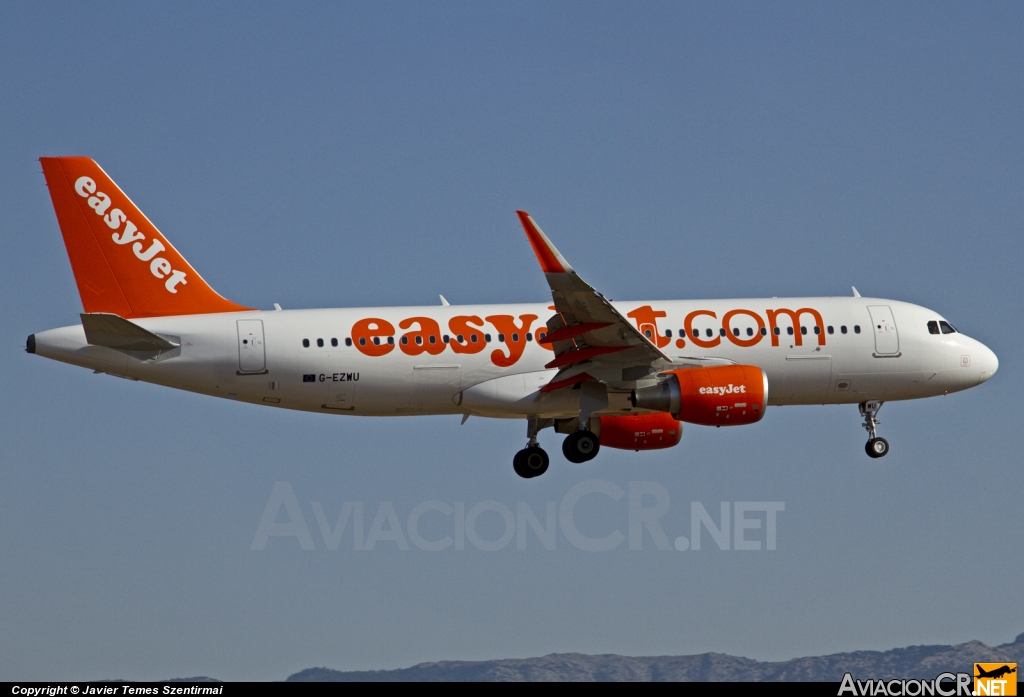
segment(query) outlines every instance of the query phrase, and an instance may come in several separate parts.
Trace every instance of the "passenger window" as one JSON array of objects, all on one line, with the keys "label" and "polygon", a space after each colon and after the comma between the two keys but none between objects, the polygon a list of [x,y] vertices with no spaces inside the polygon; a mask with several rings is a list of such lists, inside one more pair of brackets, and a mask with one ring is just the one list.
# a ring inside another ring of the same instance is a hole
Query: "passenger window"
[{"label": "passenger window", "polygon": [[526,337],[526,341],[528,342],[532,341],[533,337],[532,333],[531,332],[527,332]]},{"label": "passenger window", "polygon": [[854,325],[854,333],[858,334],[861,333],[861,329],[859,325]]},{"label": "passenger window", "polygon": [[807,327],[805,326],[801,326],[800,330],[802,335],[806,335],[807,333]]},{"label": "passenger window", "polygon": [[752,328],[748,327],[746,330],[747,337],[748,336],[753,336],[754,333]]},{"label": "passenger window", "polygon": [[773,331],[774,335],[779,336],[781,333],[781,331],[779,327],[774,327]]},{"label": "passenger window", "polygon": [[943,334],[948,334],[957,333],[955,329],[946,321],[940,321],[939,323]]},{"label": "passenger window", "polygon": [[407,336],[403,336],[401,339],[401,344],[406,345],[408,344],[408,338]]},{"label": "passenger window", "polygon": [[939,326],[937,321],[932,320],[927,322],[927,327],[930,334],[936,335],[940,334]]},{"label": "passenger window", "polygon": [[436,343],[436,338],[434,335],[430,335],[429,338],[429,343],[434,344]]},{"label": "passenger window", "polygon": [[793,327],[787,327],[787,331],[788,335],[794,335],[794,331]]},{"label": "passenger window", "polygon": [[724,328],[720,328],[719,332],[722,337],[726,336],[726,331]]},{"label": "passenger window", "polygon": [[338,344],[338,340],[336,339],[331,339],[331,346],[337,346]]},{"label": "passenger window", "polygon": [[378,337],[373,337],[373,341],[374,345],[380,345],[380,338]]},{"label": "passenger window", "polygon": [[511,338],[513,343],[518,343],[519,341],[519,337],[518,333],[512,333]]},{"label": "passenger window", "polygon": [[651,330],[647,329],[649,330],[644,330],[644,336],[649,339],[653,338],[652,337],[652,333]]},{"label": "passenger window", "polygon": [[503,333],[499,333],[498,336],[498,341],[500,342],[504,342],[505,340],[505,336]]},{"label": "passenger window", "polygon": [[360,336],[359,341],[360,346],[365,346],[366,344],[366,339],[365,337],[361,337]]},{"label": "passenger window", "polygon": [[423,341],[423,340],[422,336],[416,336],[415,341],[416,345],[422,345]]},{"label": "passenger window", "polygon": [[827,328],[827,333],[831,335],[832,334],[834,334],[834,327],[830,325]]},{"label": "passenger window", "polygon": [[389,345],[394,345],[394,338],[393,336],[389,336],[387,339],[388,346]]},{"label": "passenger window", "polygon": [[766,336],[767,334],[767,330],[765,327],[761,327],[760,329],[760,333],[762,336]]},{"label": "passenger window", "polygon": [[820,335],[821,331],[821,329],[820,327],[816,325],[814,328],[814,334],[816,335]]},{"label": "passenger window", "polygon": [[842,325],[840,329],[841,333],[843,334],[847,334],[848,332],[846,325]]},{"label": "passenger window", "polygon": [[706,334],[709,338],[713,336],[713,333],[711,329],[709,328],[707,329],[706,330]]},{"label": "passenger window", "polygon": [[318,347],[322,347],[324,346],[324,342],[322,338],[318,338],[316,341]]},{"label": "passenger window", "polygon": [[449,335],[443,335],[442,339],[443,343],[448,344],[450,340],[450,339]]},{"label": "passenger window", "polygon": [[695,339],[699,338],[699,330],[693,329],[692,328],[691,333],[693,338]]},{"label": "passenger window", "polygon": [[672,331],[671,329],[667,329],[665,332],[665,336],[668,338],[671,338],[672,336]]},{"label": "passenger window", "polygon": [[305,349],[310,347],[310,343],[308,339],[303,339],[302,341],[302,345]]},{"label": "passenger window", "polygon": [[[345,345],[349,347],[353,346],[352,345],[352,341],[350,337],[346,337],[345,340]],[[389,339],[389,344],[390,342],[390,337]]]},{"label": "passenger window", "polygon": [[492,339],[490,334],[488,333],[484,335],[484,339],[485,343],[490,343]]},{"label": "passenger window", "polygon": [[739,328],[733,328],[733,334],[738,337],[740,335],[740,331]]}]

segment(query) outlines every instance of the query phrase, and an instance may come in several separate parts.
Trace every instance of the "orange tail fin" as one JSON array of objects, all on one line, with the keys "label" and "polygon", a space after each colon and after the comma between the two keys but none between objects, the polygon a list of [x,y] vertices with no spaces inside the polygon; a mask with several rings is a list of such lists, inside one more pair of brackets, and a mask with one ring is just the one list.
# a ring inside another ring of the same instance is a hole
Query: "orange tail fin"
[{"label": "orange tail fin", "polygon": [[81,298],[86,313],[111,313],[127,318],[243,311],[250,309],[227,300],[214,291],[96,163],[87,157],[40,158]]}]

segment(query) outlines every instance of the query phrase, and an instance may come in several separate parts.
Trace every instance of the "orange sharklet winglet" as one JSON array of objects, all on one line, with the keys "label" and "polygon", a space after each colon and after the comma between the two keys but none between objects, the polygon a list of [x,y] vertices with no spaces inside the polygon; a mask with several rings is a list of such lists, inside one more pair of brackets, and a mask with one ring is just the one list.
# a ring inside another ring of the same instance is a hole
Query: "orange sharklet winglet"
[{"label": "orange sharklet winglet", "polygon": [[540,228],[535,223],[526,211],[517,211],[518,216],[544,273],[566,273],[570,268]]}]

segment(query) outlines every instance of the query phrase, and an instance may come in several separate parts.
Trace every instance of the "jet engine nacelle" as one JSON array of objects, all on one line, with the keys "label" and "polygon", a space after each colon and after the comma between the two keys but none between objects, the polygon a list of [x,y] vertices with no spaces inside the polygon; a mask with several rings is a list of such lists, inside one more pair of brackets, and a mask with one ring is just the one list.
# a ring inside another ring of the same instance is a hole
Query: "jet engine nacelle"
[{"label": "jet engine nacelle", "polygon": [[631,400],[634,407],[667,413],[684,422],[702,425],[725,426],[755,423],[762,418],[768,398],[767,376],[760,367],[748,365],[726,365],[673,370],[662,374],[665,379],[657,385],[632,391]]},{"label": "jet engine nacelle", "polygon": [[668,413],[614,416],[600,416],[600,425],[599,442],[601,446],[638,451],[660,449],[672,447],[679,443],[683,428],[682,424]]}]

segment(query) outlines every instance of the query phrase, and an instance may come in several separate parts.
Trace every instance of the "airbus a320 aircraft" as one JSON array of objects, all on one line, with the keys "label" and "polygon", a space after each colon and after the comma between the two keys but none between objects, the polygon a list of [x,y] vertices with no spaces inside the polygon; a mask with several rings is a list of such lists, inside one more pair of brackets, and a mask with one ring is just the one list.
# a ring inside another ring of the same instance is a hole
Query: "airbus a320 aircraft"
[{"label": "airbus a320 aircraft", "polygon": [[229,301],[214,291],[93,160],[82,157],[40,158],[83,305],[82,323],[29,335],[26,351],[102,373],[265,406],[357,416],[455,414],[526,420],[527,444],[513,459],[515,472],[526,479],[545,473],[550,461],[536,437],[547,426],[566,436],[561,447],[566,460],[580,464],[595,457],[602,446],[640,451],[678,445],[685,423],[733,427],[761,421],[768,405],[858,404],[869,436],[866,453],[874,459],[886,455],[890,445],[875,432],[882,402],[943,395],[984,383],[997,371],[998,359],[985,345],[958,332],[939,313],[910,303],[859,296],[837,297],[612,302],[583,281],[526,212],[517,213],[552,293],[552,304],[450,305],[442,298],[441,306],[258,311]]}]

